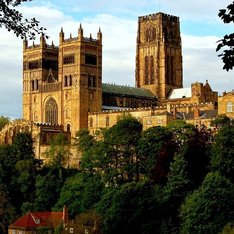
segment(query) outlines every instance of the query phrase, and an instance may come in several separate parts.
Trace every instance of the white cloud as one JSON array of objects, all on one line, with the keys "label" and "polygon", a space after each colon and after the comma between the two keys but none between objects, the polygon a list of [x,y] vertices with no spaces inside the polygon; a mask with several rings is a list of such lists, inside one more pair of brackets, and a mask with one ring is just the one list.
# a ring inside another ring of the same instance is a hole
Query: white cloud
[{"label": "white cloud", "polygon": [[[134,85],[135,79],[135,62],[137,19],[135,16],[158,12],[158,3],[154,1],[135,1],[131,0],[127,1],[102,1],[103,5],[99,5],[100,1],[94,1],[90,2],[82,1],[67,0],[65,8],[70,4],[77,2],[70,11],[71,13],[78,6],[80,10],[89,9],[92,14],[82,15],[82,10],[78,16],[67,14],[62,11],[63,5],[61,5],[64,1],[58,0],[58,4],[59,8],[55,8],[52,1],[41,6],[20,7],[26,17],[35,17],[40,21],[43,26],[47,27],[50,38],[48,44],[52,39],[57,46],[59,32],[62,25],[65,32],[65,37],[69,37],[70,32],[73,36],[77,35],[79,25],[81,22],[84,29],[84,35],[88,37],[91,32],[94,38],[100,26],[103,34],[103,81],[112,83]],[[189,35],[183,32],[182,37],[183,53],[184,75],[184,86],[188,87],[192,82],[209,80],[212,88],[220,92],[232,89],[233,71],[227,72],[222,70],[222,62],[215,51],[216,43],[218,38],[215,31],[212,35],[200,36]],[[1,36],[0,41],[0,77],[1,81],[0,92],[0,114],[21,116],[22,69],[22,41],[6,31],[7,30],[0,29]],[[196,21],[215,20],[216,22],[218,9],[226,6],[230,0],[225,0],[221,2],[217,0],[212,1],[204,0],[201,3],[182,0],[174,1],[165,0],[163,3],[161,0],[161,10],[173,14],[181,16],[181,20]],[[130,10],[126,9],[127,6],[132,6]],[[95,15],[92,10],[96,11]],[[129,14],[125,13],[129,10]],[[120,3],[124,4],[122,7]]]},{"label": "white cloud", "polygon": [[216,36],[200,36],[184,35],[183,33],[182,38],[182,42],[183,48],[192,48],[197,49],[208,48],[212,48],[212,49],[216,47],[216,42],[220,39]]}]

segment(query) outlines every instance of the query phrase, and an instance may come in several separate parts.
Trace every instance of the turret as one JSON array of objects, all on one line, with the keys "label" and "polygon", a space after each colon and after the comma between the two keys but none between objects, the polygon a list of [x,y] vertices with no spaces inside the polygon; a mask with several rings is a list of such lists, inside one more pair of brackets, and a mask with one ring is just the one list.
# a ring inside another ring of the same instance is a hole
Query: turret
[{"label": "turret", "polygon": [[78,30],[78,39],[81,40],[82,40],[83,36],[83,29],[81,23],[80,26]]},{"label": "turret", "polygon": [[64,40],[64,36],[63,27],[61,27],[61,30],[59,36],[59,42],[61,45]]},{"label": "turret", "polygon": [[46,47],[46,41],[43,33],[42,32],[40,39],[40,46],[42,47]]},{"label": "turret", "polygon": [[23,50],[26,50],[28,46],[28,42],[26,38],[23,40]]},{"label": "turret", "polygon": [[102,44],[102,33],[100,27],[99,30],[97,34],[97,39],[99,42],[99,44]]}]

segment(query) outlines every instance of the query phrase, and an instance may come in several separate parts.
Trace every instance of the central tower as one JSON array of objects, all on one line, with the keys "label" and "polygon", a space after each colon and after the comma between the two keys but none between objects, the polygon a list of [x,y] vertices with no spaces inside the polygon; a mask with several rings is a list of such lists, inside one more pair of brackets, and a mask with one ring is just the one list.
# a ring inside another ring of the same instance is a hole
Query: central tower
[{"label": "central tower", "polygon": [[182,88],[183,79],[182,78],[182,52],[181,47],[180,26],[178,17],[169,15],[162,13],[153,14],[139,17],[138,20],[137,46],[136,51],[136,86],[139,87],[150,89],[153,94],[156,95],[160,102],[166,99],[171,90],[177,88]]}]

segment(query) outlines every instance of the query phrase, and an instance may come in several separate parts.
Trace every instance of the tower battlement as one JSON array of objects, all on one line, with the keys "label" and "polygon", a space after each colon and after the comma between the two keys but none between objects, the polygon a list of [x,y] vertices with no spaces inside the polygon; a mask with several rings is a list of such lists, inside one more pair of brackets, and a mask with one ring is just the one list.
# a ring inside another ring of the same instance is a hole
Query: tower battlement
[{"label": "tower battlement", "polygon": [[84,37],[82,25],[80,23],[80,26],[78,30],[78,35],[74,37],[73,37],[71,33],[69,38],[65,38],[65,32],[64,34],[63,29],[62,27],[59,36],[59,41],[60,45],[73,43],[76,42],[80,41],[89,43],[94,44],[101,45],[102,43],[102,33],[99,27],[99,31],[97,33],[97,38],[93,38],[91,32],[89,37]]},{"label": "tower battlement", "polygon": [[36,49],[36,50],[39,49],[47,49],[51,50],[58,51],[59,47],[54,45],[53,40],[51,44],[52,45],[47,44],[45,36],[42,34],[40,38],[40,44],[35,44],[33,40],[32,46],[31,44],[29,47],[28,42],[28,41],[26,38],[23,42],[23,49],[24,53],[26,51],[32,51]]},{"label": "tower battlement", "polygon": [[160,12],[156,13],[143,16],[139,16],[138,19],[139,22],[146,21],[154,20],[157,19],[161,19],[165,20],[174,21],[178,23],[179,23],[179,17],[167,14]]}]

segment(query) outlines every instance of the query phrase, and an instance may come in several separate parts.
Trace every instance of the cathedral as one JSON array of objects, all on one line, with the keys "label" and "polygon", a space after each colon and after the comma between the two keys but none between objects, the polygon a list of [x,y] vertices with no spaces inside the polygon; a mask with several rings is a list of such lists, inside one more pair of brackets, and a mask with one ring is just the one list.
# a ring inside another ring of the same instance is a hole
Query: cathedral
[{"label": "cathedral", "polygon": [[198,126],[204,125],[210,128],[210,122],[219,114],[227,114],[232,118],[234,110],[233,106],[234,100],[233,92],[225,93],[222,97],[218,97],[218,93],[213,91],[208,82],[203,83],[195,82],[188,88],[183,88],[183,72],[182,49],[180,31],[180,23],[178,17],[162,13],[157,13],[139,17],[137,34],[135,70],[135,87],[102,83],[102,30],[98,29],[96,38],[84,36],[82,25],[78,28],[77,36],[66,38],[62,28],[59,34],[59,46],[48,45],[44,36],[40,36],[40,45],[33,44],[29,46],[26,39],[23,43],[23,118],[9,123],[0,133],[0,143],[11,143],[13,136],[19,132],[31,132],[35,143],[36,156],[41,157],[48,147],[50,139],[56,134],[64,133],[71,141],[78,130],[85,128],[93,132],[101,128],[112,127],[123,113],[129,113],[142,121],[144,129],[154,126],[165,126],[170,122],[176,119],[181,119]]}]

